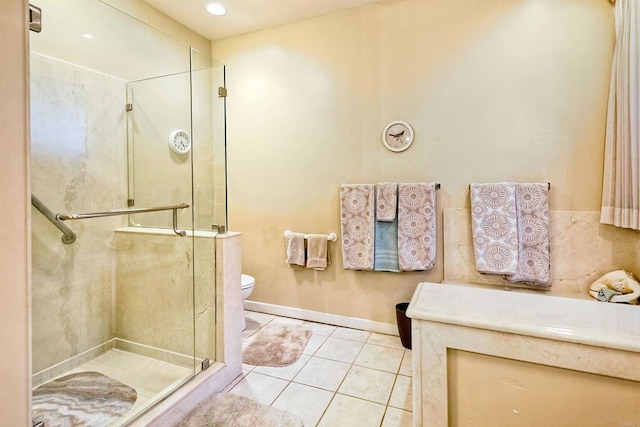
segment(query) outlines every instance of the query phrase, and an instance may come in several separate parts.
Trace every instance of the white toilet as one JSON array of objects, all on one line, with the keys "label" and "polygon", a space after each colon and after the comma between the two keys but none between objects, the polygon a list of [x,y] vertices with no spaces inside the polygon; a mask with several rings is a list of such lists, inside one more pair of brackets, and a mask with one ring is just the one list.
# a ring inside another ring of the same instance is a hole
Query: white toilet
[{"label": "white toilet", "polygon": [[[249,297],[254,289],[255,281],[254,277],[245,274],[241,274],[241,285],[242,295],[243,301]],[[246,321],[243,313],[242,320],[242,330],[244,331],[246,328]]]}]

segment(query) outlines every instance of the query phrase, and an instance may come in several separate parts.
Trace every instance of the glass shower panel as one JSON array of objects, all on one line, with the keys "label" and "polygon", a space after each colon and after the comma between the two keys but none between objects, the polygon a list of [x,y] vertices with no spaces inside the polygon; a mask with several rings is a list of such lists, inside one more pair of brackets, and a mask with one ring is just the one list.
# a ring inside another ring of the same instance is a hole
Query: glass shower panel
[{"label": "glass shower panel", "polygon": [[[175,131],[182,131],[192,140],[191,121],[190,77],[189,72],[180,73],[127,83],[128,112],[129,156],[129,205],[138,207],[173,205],[180,203],[192,204],[192,161],[193,145],[186,153],[178,153],[171,148],[170,137]],[[132,226],[169,229],[173,229],[173,217],[166,212],[131,215],[130,222]],[[178,210],[177,226],[179,230],[192,228],[192,209]]]},{"label": "glass shower panel", "polygon": [[[197,360],[212,359],[215,354],[216,339],[215,322],[216,311],[215,284],[215,237],[221,226],[226,226],[226,203],[221,203],[219,193],[226,201],[225,157],[225,150],[224,103],[216,95],[218,88],[224,86],[224,67],[214,61],[207,55],[191,48],[191,101],[193,146],[192,150],[194,189],[194,224],[197,231],[195,240],[196,256],[194,261],[195,273],[195,299],[196,313],[195,336]],[[224,209],[224,214],[219,213],[218,209]],[[213,256],[201,256],[204,254],[212,254]]]},{"label": "glass shower panel", "polygon": [[213,60],[207,55],[197,50],[192,48],[191,52],[192,76],[191,82],[194,146],[194,193],[196,208],[194,215],[195,221],[195,228],[199,230],[216,230],[227,225],[226,186],[226,150],[225,99],[223,95],[225,88],[225,69],[223,65]]}]

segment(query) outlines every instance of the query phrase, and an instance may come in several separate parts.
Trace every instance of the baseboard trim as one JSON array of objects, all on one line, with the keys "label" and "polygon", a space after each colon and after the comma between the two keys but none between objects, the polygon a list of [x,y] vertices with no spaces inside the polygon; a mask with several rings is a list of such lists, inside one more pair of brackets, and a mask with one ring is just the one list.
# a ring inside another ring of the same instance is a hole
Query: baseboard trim
[{"label": "baseboard trim", "polygon": [[254,301],[244,300],[244,308],[247,310],[287,317],[351,328],[392,335],[399,336],[398,329],[396,324],[374,321],[366,319],[346,316],[303,309],[272,304]]}]

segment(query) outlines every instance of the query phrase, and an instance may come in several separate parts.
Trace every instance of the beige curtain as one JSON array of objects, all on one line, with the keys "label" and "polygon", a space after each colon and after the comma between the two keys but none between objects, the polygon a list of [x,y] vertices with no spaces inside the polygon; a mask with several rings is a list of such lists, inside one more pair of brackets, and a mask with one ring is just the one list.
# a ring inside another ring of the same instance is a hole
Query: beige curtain
[{"label": "beige curtain", "polygon": [[640,229],[640,59],[640,0],[616,0],[615,9],[616,32],[617,40],[613,61],[608,105],[601,218],[599,222],[625,228]]}]

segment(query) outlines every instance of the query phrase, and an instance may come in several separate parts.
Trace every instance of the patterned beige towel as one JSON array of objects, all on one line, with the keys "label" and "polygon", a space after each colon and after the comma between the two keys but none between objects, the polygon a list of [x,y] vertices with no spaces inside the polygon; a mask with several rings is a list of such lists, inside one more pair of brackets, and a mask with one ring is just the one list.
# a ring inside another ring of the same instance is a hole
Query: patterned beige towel
[{"label": "patterned beige towel", "polygon": [[397,190],[398,186],[397,183],[378,183],[376,186],[376,221],[392,222],[395,221],[397,206]]},{"label": "patterned beige towel", "polygon": [[343,184],[340,191],[341,203],[341,223],[342,245],[343,265],[344,269],[363,270],[372,270],[374,263],[374,250],[375,184]]},{"label": "patterned beige towel", "polygon": [[400,183],[398,193],[398,249],[399,267],[401,271],[415,271],[431,269],[434,265],[436,253],[436,227],[435,214],[436,200],[434,183]]},{"label": "patterned beige towel", "polygon": [[478,184],[471,184],[470,189],[472,216],[472,228],[475,258],[477,270],[482,273],[512,275],[516,273],[518,261],[518,236],[516,220],[515,183],[502,182],[500,183]]},{"label": "patterned beige towel", "polygon": [[290,264],[295,265],[305,266],[305,244],[304,233],[291,232],[287,239],[287,250],[286,252],[287,256],[286,263]]},{"label": "patterned beige towel", "polygon": [[309,234],[307,238],[307,260],[306,267],[318,270],[324,270],[327,266],[327,249],[328,235],[324,234]]},{"label": "patterned beige towel", "polygon": [[532,287],[548,287],[551,281],[550,266],[550,247],[549,232],[550,228],[548,198],[548,183],[515,184],[516,212],[519,245],[517,270],[515,274],[507,278],[512,281],[530,282]]}]

